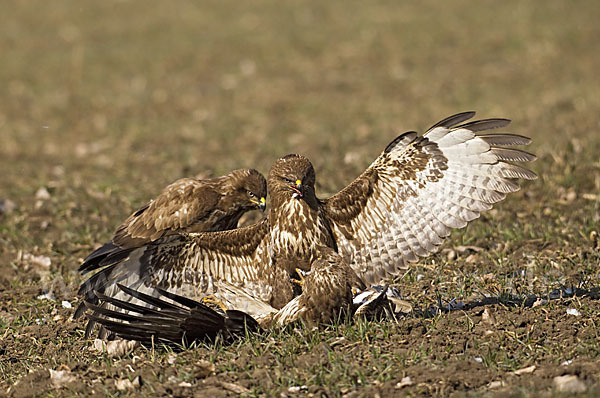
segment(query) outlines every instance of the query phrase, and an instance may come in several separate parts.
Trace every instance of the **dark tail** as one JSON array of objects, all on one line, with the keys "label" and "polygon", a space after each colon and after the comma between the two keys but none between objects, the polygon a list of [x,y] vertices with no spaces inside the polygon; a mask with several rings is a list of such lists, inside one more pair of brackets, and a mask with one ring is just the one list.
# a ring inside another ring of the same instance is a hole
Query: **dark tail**
[{"label": "dark tail", "polygon": [[[114,306],[116,310],[108,309],[90,302],[85,302],[85,306],[90,309],[92,313],[86,314],[90,321],[99,323],[107,330],[122,338],[141,341],[150,344],[153,340],[187,345],[194,341],[215,340],[219,335],[228,342],[249,332],[255,332],[262,330],[256,320],[246,313],[233,310],[220,313],[198,302],[158,288],[156,290],[162,297],[156,297],[148,295],[118,284],[119,288],[126,294],[142,302],[148,306],[139,305],[109,297],[96,291],[96,297],[105,303]],[[163,300],[169,298],[173,303]]]}]

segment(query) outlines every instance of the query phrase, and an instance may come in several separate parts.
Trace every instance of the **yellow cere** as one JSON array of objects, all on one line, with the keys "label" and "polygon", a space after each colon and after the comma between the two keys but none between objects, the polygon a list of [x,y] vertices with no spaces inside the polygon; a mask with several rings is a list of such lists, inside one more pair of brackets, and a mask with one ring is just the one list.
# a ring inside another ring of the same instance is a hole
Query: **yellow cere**
[{"label": "yellow cere", "polygon": [[296,185],[299,186],[302,184],[301,180],[299,179],[297,180],[296,181]]},{"label": "yellow cere", "polygon": [[267,200],[263,197],[260,198],[260,203],[263,203],[263,205],[266,201]]}]

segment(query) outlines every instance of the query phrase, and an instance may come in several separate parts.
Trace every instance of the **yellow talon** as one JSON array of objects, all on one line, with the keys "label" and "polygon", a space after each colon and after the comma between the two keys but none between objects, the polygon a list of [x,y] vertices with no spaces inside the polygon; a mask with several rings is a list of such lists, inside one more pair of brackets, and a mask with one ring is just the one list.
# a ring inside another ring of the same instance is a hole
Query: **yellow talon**
[{"label": "yellow talon", "polygon": [[212,304],[218,306],[223,312],[227,312],[227,308],[225,304],[221,300],[217,298],[213,295],[209,295],[202,298],[202,303],[205,304]]},{"label": "yellow talon", "polygon": [[296,268],[296,274],[297,274],[299,279],[292,279],[292,281],[302,287],[304,283],[305,278],[302,270],[298,268]]}]

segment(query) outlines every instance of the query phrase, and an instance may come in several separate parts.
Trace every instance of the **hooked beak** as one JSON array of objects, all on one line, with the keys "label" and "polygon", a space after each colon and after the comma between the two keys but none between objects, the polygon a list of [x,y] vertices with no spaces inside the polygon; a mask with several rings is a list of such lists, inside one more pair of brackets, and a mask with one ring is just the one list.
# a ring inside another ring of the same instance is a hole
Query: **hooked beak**
[{"label": "hooked beak", "polygon": [[261,197],[260,199],[260,203],[258,205],[262,212],[264,212],[266,208],[266,201],[265,197]]},{"label": "hooked beak", "polygon": [[302,181],[299,179],[295,181],[295,186],[290,186],[290,187],[294,193],[293,196],[295,198],[301,198],[303,197],[302,186]]},{"label": "hooked beak", "polygon": [[266,201],[265,197],[261,197],[259,201],[255,200],[251,200],[251,202],[257,206],[260,210],[264,212],[266,208]]}]

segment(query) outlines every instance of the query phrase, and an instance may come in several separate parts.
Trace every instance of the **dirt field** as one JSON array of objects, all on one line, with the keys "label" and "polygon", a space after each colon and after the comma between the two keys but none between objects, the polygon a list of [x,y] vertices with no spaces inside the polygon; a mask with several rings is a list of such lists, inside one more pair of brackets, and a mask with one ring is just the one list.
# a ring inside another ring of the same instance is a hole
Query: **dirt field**
[{"label": "dirt field", "polygon": [[276,157],[293,152],[306,155],[315,163],[320,197],[339,190],[361,172],[397,134],[409,130],[421,131],[448,114],[477,109],[479,117],[507,117],[514,120],[508,131],[534,138],[529,150],[539,155],[532,167],[541,176],[463,230],[454,232],[440,253],[416,265],[394,283],[414,309],[423,309],[439,300],[477,300],[484,294],[541,294],[562,286],[600,286],[600,245],[594,235],[600,228],[600,24],[600,3],[592,1],[471,2],[454,0],[411,3],[389,1],[227,2],[12,2],[3,6],[0,41],[0,251],[0,392],[11,396],[134,395],[217,396],[347,396],[565,396],[578,392],[587,397],[600,395],[600,302],[591,296],[557,300],[530,308],[493,305],[428,317],[415,314],[395,321],[342,323],[315,330],[298,325],[228,345],[214,344],[173,351],[164,347],[139,347],[117,359],[93,349],[93,342],[83,340],[84,322],[70,320],[81,278],[76,271],[83,257],[110,237],[117,224],[169,182],[185,175],[219,175],[233,168],[254,167],[265,174]]}]

